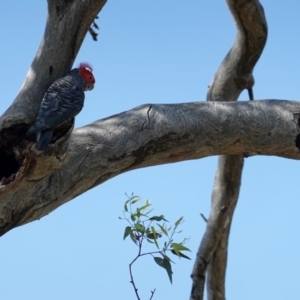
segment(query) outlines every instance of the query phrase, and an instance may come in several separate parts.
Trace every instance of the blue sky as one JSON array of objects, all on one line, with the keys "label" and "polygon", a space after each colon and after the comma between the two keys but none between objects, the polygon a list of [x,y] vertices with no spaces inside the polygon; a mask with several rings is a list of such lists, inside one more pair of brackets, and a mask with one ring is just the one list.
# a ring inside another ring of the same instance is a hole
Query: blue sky
[{"label": "blue sky", "polygon": [[[195,258],[205,225],[199,214],[209,215],[211,190],[217,161],[216,156],[203,159],[142,169],[120,175],[78,197],[40,220],[15,229],[0,239],[0,264],[1,300],[68,299],[135,299],[129,280],[128,265],[134,256],[136,250],[132,242],[122,240],[125,223],[118,220],[126,198],[125,193],[133,192],[145,199],[150,199],[156,212],[165,214],[169,220],[173,222],[183,215],[185,219],[182,237],[190,237],[188,247],[193,251],[190,256]],[[77,127],[145,103],[178,103],[205,100],[207,89],[219,65],[233,43],[236,32],[233,21],[224,1],[164,1],[109,0],[99,16],[99,41],[95,43],[87,36],[75,63],[88,60],[93,66],[97,82],[94,90],[86,94],[85,107],[76,120]],[[298,299],[297,290],[300,266],[298,232],[299,223],[298,162],[274,157],[254,157],[246,159],[239,202],[236,211],[231,232],[227,278],[227,299],[291,299]],[[266,47],[254,71],[255,80],[254,93],[256,99],[278,99],[299,100],[300,43],[298,39],[300,24],[299,14],[300,4],[297,0],[278,1],[264,0],[264,5],[269,27],[269,35]],[[21,86],[42,38],[46,16],[46,1],[5,1],[0,4],[1,67],[0,78],[2,90],[0,113],[4,112],[13,100]],[[156,288],[155,299],[188,299],[191,285],[190,276],[194,261],[176,261],[172,286],[163,270],[155,265],[151,258],[143,257],[133,269],[142,298],[149,299],[151,289]],[[243,93],[240,98],[247,101],[247,94]]]}]

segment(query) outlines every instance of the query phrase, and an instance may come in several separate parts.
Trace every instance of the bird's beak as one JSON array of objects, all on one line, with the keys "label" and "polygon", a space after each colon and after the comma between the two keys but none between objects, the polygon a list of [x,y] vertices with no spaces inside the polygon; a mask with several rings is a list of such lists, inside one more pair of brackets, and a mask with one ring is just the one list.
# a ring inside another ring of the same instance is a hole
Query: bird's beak
[{"label": "bird's beak", "polygon": [[86,87],[86,90],[89,91],[93,90],[94,86],[94,84],[92,83],[88,83]]}]

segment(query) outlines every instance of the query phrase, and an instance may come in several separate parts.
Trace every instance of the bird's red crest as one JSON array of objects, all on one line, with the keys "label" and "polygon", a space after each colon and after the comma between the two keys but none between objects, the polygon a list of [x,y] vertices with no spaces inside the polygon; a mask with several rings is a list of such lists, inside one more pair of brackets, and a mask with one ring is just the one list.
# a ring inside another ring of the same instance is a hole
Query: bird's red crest
[{"label": "bird's red crest", "polygon": [[79,71],[82,77],[85,79],[86,83],[90,83],[93,84],[95,83],[95,79],[92,73],[93,71],[93,69],[90,64],[86,63],[80,63],[79,67]]},{"label": "bird's red crest", "polygon": [[93,72],[93,70],[92,66],[88,63],[80,63],[79,68],[81,70],[87,70],[91,72]]}]

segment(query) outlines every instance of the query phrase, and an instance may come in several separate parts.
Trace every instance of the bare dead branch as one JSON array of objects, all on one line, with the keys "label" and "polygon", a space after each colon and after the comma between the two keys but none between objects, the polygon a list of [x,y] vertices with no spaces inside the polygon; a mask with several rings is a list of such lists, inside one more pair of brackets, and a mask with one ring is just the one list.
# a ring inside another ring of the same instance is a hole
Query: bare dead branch
[{"label": "bare dead branch", "polygon": [[89,27],[89,32],[92,37],[93,40],[96,41],[97,41],[97,39],[98,33],[93,29],[96,28],[94,29],[99,30],[99,27],[97,23],[96,24],[96,19],[98,19],[98,16],[96,16],[92,23],[92,26]]},{"label": "bare dead branch", "polygon": [[[199,248],[192,275],[193,283],[191,295],[190,299],[196,300],[203,300],[205,275],[208,267],[207,295],[209,300],[225,300],[225,277],[227,258],[227,250],[230,227],[234,209],[238,198],[243,164],[243,157],[238,155],[227,155],[219,157],[219,163],[217,173],[215,179],[212,197],[212,206],[210,216],[207,223],[207,228]],[[252,88],[254,84],[254,79],[252,73],[253,69],[261,54],[266,42],[267,34],[267,26],[262,6],[257,0],[248,1],[242,0],[226,0],[237,26],[237,37],[233,46],[220,66],[208,91],[207,100],[217,101],[223,99],[227,99],[236,100],[243,89],[248,89],[250,100],[254,99]]]},{"label": "bare dead branch", "polygon": [[205,223],[207,223],[207,221],[208,221],[206,217],[205,217],[202,213],[200,214]]},{"label": "bare dead branch", "polygon": [[249,100],[254,100],[253,88],[249,88],[248,91]]},{"label": "bare dead branch", "polygon": [[97,34],[94,29],[91,27],[89,29],[90,36],[91,35],[93,40],[96,41],[97,41],[98,32]]}]

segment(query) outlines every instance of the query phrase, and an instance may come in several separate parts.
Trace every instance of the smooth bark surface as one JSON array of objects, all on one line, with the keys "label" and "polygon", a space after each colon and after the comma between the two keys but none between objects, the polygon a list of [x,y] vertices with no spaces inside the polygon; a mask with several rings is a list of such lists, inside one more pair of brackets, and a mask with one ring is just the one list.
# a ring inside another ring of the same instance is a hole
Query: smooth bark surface
[{"label": "smooth bark surface", "polygon": [[[190,298],[196,300],[202,300],[204,296],[204,285],[207,276],[207,298],[210,300],[225,300],[225,278],[227,261],[228,241],[233,214],[238,198],[244,161],[242,155],[224,155],[219,157],[219,162],[214,184],[212,196],[211,212],[207,222],[207,228],[199,248],[196,260],[192,274],[193,284]],[[237,100],[243,89],[248,89],[251,101],[253,98],[253,93],[252,88],[254,84],[254,78],[252,74],[253,69],[261,54],[266,42],[267,34],[267,26],[263,9],[259,1],[231,0],[227,0],[228,6],[233,16],[237,29],[237,36],[233,46],[225,58],[217,72],[209,89],[207,97],[207,101],[219,101],[225,99]]]}]

